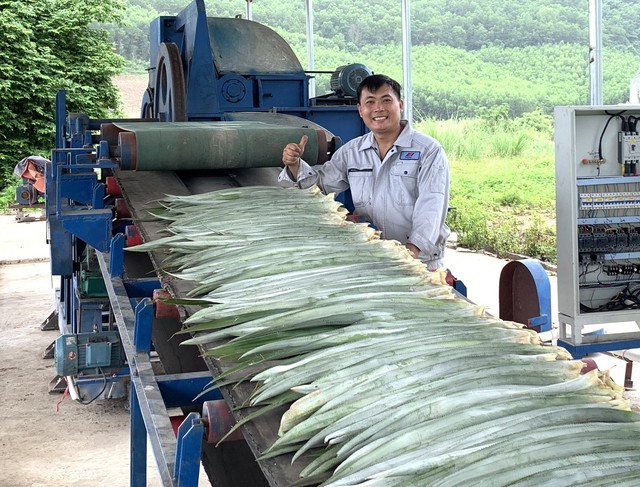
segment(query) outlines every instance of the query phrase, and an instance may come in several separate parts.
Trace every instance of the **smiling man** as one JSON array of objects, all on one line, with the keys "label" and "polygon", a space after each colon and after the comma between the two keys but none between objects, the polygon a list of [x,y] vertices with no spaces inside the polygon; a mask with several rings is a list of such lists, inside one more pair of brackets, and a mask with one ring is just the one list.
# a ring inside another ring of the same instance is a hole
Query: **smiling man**
[{"label": "smiling man", "polygon": [[385,75],[371,75],[363,80],[357,91],[359,114],[370,132],[346,143],[335,152],[330,161],[316,168],[308,165],[301,157],[307,141],[306,135],[297,143],[290,143],[284,148],[282,159],[285,166],[279,177],[279,181],[297,185],[303,189],[317,184],[324,193],[340,193],[350,187],[356,214],[374,225],[382,233],[382,238],[397,240],[406,245],[415,257],[425,262],[430,271],[442,267],[446,240],[450,232],[445,222],[449,196],[449,163],[441,144],[434,139],[412,129],[408,121],[402,119],[403,104],[400,84]]}]

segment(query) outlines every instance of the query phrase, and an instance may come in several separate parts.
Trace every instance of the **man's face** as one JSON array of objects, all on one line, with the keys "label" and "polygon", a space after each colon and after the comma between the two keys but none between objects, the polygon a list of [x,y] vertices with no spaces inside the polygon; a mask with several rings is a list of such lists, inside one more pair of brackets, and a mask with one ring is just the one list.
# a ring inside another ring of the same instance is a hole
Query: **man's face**
[{"label": "man's face", "polygon": [[375,135],[389,133],[397,133],[400,129],[401,114],[403,107],[403,102],[399,99],[390,86],[385,84],[379,88],[375,92],[371,92],[366,88],[362,90],[358,106],[359,113],[365,124]]}]

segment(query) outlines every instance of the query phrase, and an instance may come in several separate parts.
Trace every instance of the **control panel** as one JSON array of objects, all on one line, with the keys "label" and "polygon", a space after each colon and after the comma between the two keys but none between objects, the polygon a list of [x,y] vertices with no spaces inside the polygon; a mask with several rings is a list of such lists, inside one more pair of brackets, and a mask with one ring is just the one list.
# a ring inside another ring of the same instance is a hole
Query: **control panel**
[{"label": "control panel", "polygon": [[558,268],[558,308],[560,327],[560,341],[575,353],[578,347],[592,342],[599,345],[582,350],[584,353],[640,346],[640,342],[631,344],[626,341],[640,339],[640,333],[626,332],[617,337],[617,330],[604,336],[594,335],[585,325],[624,324],[640,321],[640,175],[640,137],[636,126],[640,118],[640,106],[620,105],[619,106],[557,107],[555,111],[557,250]]}]

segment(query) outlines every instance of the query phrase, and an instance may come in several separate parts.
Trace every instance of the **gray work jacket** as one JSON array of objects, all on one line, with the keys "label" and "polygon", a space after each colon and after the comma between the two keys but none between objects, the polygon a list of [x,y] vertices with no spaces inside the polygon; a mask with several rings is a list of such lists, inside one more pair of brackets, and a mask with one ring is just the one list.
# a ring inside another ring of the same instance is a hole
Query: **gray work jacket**
[{"label": "gray work jacket", "polygon": [[383,238],[396,240],[404,244],[410,242],[421,249],[420,258],[431,271],[442,266],[446,241],[450,232],[445,222],[449,197],[449,163],[442,146],[434,139],[412,129],[408,121],[402,121],[404,128],[382,162],[379,157],[377,144],[372,133],[353,139],[338,149],[327,163],[313,168],[302,160],[295,183],[286,167],[279,175],[279,181],[305,188],[317,184],[325,194],[339,193],[350,187],[356,213],[380,230]]}]

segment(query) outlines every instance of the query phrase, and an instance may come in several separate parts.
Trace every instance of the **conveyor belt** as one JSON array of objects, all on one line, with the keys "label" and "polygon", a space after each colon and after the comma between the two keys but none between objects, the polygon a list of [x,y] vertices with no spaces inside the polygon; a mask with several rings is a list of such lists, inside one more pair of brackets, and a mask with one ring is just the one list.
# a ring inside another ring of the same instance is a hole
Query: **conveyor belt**
[{"label": "conveyor belt", "polygon": [[122,169],[169,171],[167,170],[186,170],[272,167],[280,165],[282,149],[287,143],[299,141],[302,135],[309,137],[305,149],[304,158],[311,165],[327,161],[328,144],[326,132],[321,129],[286,126],[255,121],[230,121],[226,122],[137,123],[133,122],[126,123],[120,122],[102,126],[103,134],[111,147],[117,144],[116,156]]},{"label": "conveyor belt", "polygon": [[[275,411],[247,424],[242,428],[246,442],[227,442],[216,448],[209,444],[203,451],[203,464],[213,484],[217,487],[248,485],[259,487],[263,485],[278,486],[288,486],[297,480],[305,462],[301,459],[291,466],[291,455],[285,455],[265,461],[256,462],[255,458],[276,440],[281,411]],[[168,194],[183,195],[199,193],[237,186],[274,184],[278,170],[274,168],[238,170],[233,175],[226,172],[210,173],[143,172],[116,171],[116,176],[134,220],[145,241],[153,240],[163,235],[163,223],[149,220],[145,210],[154,206],[153,202]],[[154,344],[167,373],[173,373],[209,369],[213,376],[229,367],[209,358],[205,361],[198,355],[196,347],[179,347],[177,339],[170,337],[181,327],[178,321],[155,326]],[[222,389],[223,395],[232,409],[246,402],[255,385],[243,384],[238,387]],[[185,296],[190,289],[190,283],[163,275],[159,276],[164,287],[177,296]],[[161,252],[150,255],[155,268],[161,268],[164,256]],[[244,412],[233,412],[237,419],[242,419]],[[255,468],[258,462],[261,469]]]}]

